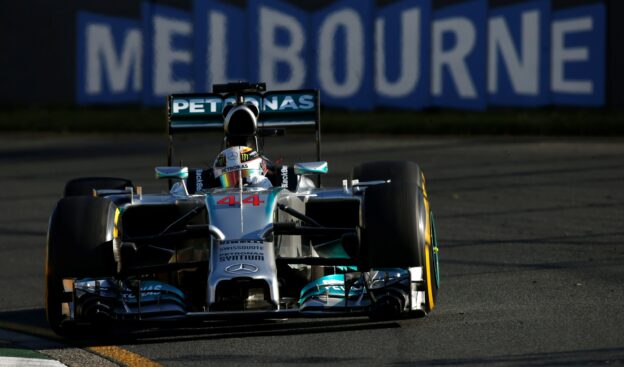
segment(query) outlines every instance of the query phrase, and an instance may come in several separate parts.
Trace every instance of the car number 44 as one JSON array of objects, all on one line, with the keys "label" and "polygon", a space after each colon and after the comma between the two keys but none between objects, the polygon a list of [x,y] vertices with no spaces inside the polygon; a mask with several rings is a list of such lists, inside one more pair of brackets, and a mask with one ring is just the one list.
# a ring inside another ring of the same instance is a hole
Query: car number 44
[{"label": "car number 44", "polygon": [[[237,196],[233,195],[229,195],[224,197],[217,202],[217,205],[222,205],[235,206],[241,203],[237,200]],[[249,204],[254,206],[258,206],[263,203],[264,203],[257,194],[255,194],[243,198],[242,203],[245,204]]]}]

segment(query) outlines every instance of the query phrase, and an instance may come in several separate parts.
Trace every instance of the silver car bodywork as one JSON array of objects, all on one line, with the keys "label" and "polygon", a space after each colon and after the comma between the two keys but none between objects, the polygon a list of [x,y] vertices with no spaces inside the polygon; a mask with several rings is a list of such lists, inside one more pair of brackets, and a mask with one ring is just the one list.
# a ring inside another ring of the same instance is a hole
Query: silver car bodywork
[{"label": "silver car bodywork", "polygon": [[[310,126],[315,127],[317,161],[272,167],[273,186],[222,188],[212,183],[210,170],[172,166],[172,146],[169,150],[168,167],[156,167],[156,178],[169,180],[169,193],[145,196],[140,189],[112,190],[94,190],[95,195],[112,201],[116,208],[114,227],[107,230],[117,269],[113,277],[63,278],[64,293],[62,311],[65,323],[90,323],[103,320],[167,320],[183,318],[227,318],[245,316],[270,318],[375,314],[378,309],[390,307],[399,314],[426,313],[427,286],[423,267],[371,269],[360,271],[357,250],[363,219],[363,195],[370,186],[389,184],[383,180],[364,182],[347,179],[340,188],[321,188],[320,176],[328,171],[328,163],[320,160],[320,112],[318,91],[306,90],[259,93],[258,85],[251,94],[236,85],[235,107],[227,105],[232,98],[226,89],[207,95],[173,95],[168,100],[171,145],[175,132],[199,129],[225,129],[226,136],[236,130],[235,112],[240,110],[244,118],[237,123],[251,123],[256,146],[260,127],[273,134],[275,128]],[[427,220],[422,217],[414,226],[426,226]]]},{"label": "silver car bodywork", "polygon": [[[322,257],[312,244],[304,242],[300,235],[273,235],[274,225],[280,223],[294,223],[298,219],[279,208],[287,207],[305,215],[306,202],[329,202],[334,203],[359,201],[367,185],[348,186],[338,189],[310,189],[307,184],[294,192],[278,187],[268,189],[254,188],[231,189],[211,188],[189,196],[182,181],[173,187],[169,194],[134,196],[120,208],[125,212],[131,208],[170,205],[188,202],[206,205],[205,218],[210,225],[212,234],[195,241],[186,251],[181,251],[164,265],[207,263],[206,284],[196,286],[204,287],[205,300],[203,309],[187,309],[184,292],[175,286],[158,280],[129,277],[125,280],[106,278],[67,279],[74,294],[73,301],[67,304],[68,321],[90,321],[94,314],[105,315],[107,319],[124,320],[154,320],[187,317],[218,318],[251,315],[266,318],[328,315],[363,314],[370,312],[379,297],[391,295],[400,300],[404,312],[424,312],[425,293],[422,268],[396,269],[379,269],[361,274],[348,259]],[[286,297],[280,294],[277,263],[286,260],[294,272],[304,274],[309,283],[302,288],[298,297]],[[247,296],[237,307],[220,307],[217,291],[223,283],[233,281],[265,285],[245,289]],[[338,268],[342,269],[316,278],[309,273],[321,267],[322,263],[346,265],[328,265],[324,269]],[[119,200],[131,194],[100,192],[112,200]],[[184,252],[193,252],[193,256],[180,256]],[[96,305],[97,310],[89,309],[89,303]]]}]

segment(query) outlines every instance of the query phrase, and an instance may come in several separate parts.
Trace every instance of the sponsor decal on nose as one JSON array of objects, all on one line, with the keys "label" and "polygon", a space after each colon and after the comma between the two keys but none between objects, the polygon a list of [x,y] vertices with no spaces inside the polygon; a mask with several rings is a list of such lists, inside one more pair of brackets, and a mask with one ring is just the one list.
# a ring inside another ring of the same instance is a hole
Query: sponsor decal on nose
[{"label": "sponsor decal on nose", "polygon": [[226,272],[235,274],[250,273],[254,273],[258,272],[259,268],[257,266],[250,264],[235,264],[233,265],[227,266],[225,269]]}]

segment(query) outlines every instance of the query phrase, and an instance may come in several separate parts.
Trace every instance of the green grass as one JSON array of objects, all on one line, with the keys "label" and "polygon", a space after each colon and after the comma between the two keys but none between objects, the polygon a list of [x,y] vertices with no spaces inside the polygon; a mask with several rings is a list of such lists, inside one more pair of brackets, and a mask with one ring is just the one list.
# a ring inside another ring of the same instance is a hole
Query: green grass
[{"label": "green grass", "polygon": [[10,357],[25,358],[46,359],[50,358],[36,351],[27,349],[9,348],[0,348],[0,357]]},{"label": "green grass", "polygon": [[[495,109],[484,112],[474,112],[438,110],[420,112],[398,111],[355,112],[328,110],[322,111],[322,128],[324,133],[370,133],[393,134],[483,134],[530,135],[624,135],[624,110],[543,108],[545,109]],[[160,133],[166,132],[166,111],[162,108],[126,107],[91,107],[39,108],[10,108],[0,111],[0,131],[63,132],[137,132]]]}]

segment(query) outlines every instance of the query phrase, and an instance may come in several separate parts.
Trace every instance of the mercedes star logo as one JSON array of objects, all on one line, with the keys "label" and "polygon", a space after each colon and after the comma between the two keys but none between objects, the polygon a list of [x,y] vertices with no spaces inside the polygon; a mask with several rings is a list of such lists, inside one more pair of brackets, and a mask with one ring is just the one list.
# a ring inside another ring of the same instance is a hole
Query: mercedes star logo
[{"label": "mercedes star logo", "polygon": [[226,266],[225,271],[229,273],[239,274],[244,273],[255,273],[260,269],[256,266],[251,264],[233,264],[235,265]]}]

